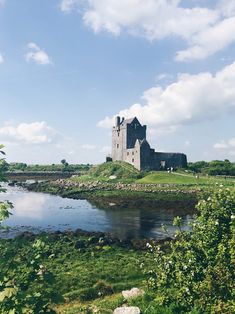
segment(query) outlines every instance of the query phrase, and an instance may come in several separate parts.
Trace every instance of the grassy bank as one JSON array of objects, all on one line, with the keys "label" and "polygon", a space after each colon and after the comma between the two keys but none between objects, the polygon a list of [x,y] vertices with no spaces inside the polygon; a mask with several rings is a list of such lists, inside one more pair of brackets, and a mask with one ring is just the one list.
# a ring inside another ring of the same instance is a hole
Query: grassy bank
[{"label": "grassy bank", "polygon": [[[96,313],[108,313],[116,307],[117,303],[122,304],[123,300],[120,296],[120,291],[137,286],[142,287],[146,276],[140,271],[140,263],[145,258],[146,252],[140,249],[146,245],[141,241],[131,242],[124,242],[101,233],[86,234],[81,232],[63,234],[58,232],[50,235],[44,235],[36,236],[26,233],[16,239],[8,240],[0,240],[0,246],[3,251],[8,247],[12,251],[14,251],[13,262],[20,258],[22,275],[24,274],[24,263],[31,259],[31,244],[37,239],[42,240],[46,245],[45,252],[47,257],[42,262],[45,268],[54,274],[54,279],[51,284],[50,290],[55,291],[63,296],[63,300],[57,302],[62,303],[55,306],[59,313],[89,313],[88,309],[93,302],[97,304],[106,296],[111,296],[112,301],[108,302],[105,306],[106,312],[102,309],[104,305],[100,304],[100,311]],[[76,311],[68,310],[68,305],[70,310],[74,301],[76,306]]]},{"label": "grassy bank", "polygon": [[126,183],[149,184],[164,184],[187,185],[209,185],[214,184],[217,182],[224,185],[235,185],[235,179],[227,177],[226,176],[222,177],[211,176],[199,174],[194,175],[193,173],[187,170],[182,169],[169,173],[166,171],[151,171],[141,172],[136,169],[131,165],[127,163],[123,162],[108,162],[91,168],[85,175],[79,176],[75,176],[71,179],[71,182],[83,182],[96,181],[117,183],[118,182]]},{"label": "grassy bank", "polygon": [[199,196],[200,189],[175,189],[161,188],[147,191],[145,190],[141,191],[127,190],[117,190],[111,185],[103,189],[96,189],[88,190],[74,186],[66,186],[49,182],[41,182],[28,185],[28,190],[33,191],[47,193],[63,197],[77,199],[85,199],[89,201],[94,205],[101,208],[107,209],[111,207],[114,209],[127,208],[135,209],[141,206],[159,208],[163,206],[167,209],[169,207],[180,205],[181,208],[185,208],[187,211],[194,208]]},{"label": "grassy bank", "polygon": [[71,177],[67,179],[37,183],[27,186],[29,190],[49,193],[75,199],[87,199],[91,201],[100,202],[106,207],[110,203],[117,203],[120,208],[122,205],[134,207],[136,202],[149,202],[161,204],[171,204],[182,201],[189,202],[189,205],[194,204],[200,196],[200,193],[210,187],[221,185],[234,188],[235,182],[234,178],[225,178],[190,174],[184,170],[180,170],[176,172],[169,173],[165,171],[139,172],[132,165],[121,162],[109,162],[91,168],[85,175]]}]

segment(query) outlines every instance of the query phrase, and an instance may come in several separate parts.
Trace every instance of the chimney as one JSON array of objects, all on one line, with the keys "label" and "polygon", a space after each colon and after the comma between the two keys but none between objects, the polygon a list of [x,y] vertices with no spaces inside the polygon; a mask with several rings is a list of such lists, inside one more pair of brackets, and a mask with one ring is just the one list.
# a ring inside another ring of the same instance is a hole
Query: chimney
[{"label": "chimney", "polygon": [[120,125],[120,116],[117,116],[116,119],[116,127],[119,127]]}]

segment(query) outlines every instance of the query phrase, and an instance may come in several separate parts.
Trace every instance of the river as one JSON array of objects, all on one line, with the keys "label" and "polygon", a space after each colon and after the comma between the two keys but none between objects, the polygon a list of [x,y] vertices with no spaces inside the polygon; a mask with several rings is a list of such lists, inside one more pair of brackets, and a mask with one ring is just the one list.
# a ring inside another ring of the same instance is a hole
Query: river
[{"label": "river", "polygon": [[61,231],[81,229],[87,231],[94,231],[109,232],[122,239],[129,238],[150,238],[160,239],[167,236],[162,229],[162,223],[166,226],[170,234],[174,234],[175,228],[172,226],[173,218],[178,215],[182,217],[185,228],[187,228],[187,224],[192,218],[192,210],[179,209],[179,205],[166,208],[162,207],[143,207],[143,205],[136,208],[122,208],[118,209],[111,206],[107,209],[97,207],[85,200],[75,200],[47,194],[35,192],[30,192],[20,187],[13,187],[7,186],[7,193],[0,193],[0,201],[8,200],[13,203],[14,207],[11,211],[12,215],[3,224],[9,226],[10,230],[1,231],[0,237],[11,237],[17,235],[23,231],[29,231],[34,232],[47,231],[49,232],[59,230]]}]

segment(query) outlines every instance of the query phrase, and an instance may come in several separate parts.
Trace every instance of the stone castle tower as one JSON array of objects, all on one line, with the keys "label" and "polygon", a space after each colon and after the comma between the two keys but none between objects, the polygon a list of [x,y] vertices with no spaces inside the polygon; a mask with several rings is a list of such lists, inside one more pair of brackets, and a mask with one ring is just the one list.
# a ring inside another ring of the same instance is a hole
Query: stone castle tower
[{"label": "stone castle tower", "polygon": [[142,126],[136,117],[129,119],[122,118],[116,117],[115,125],[112,129],[112,161],[124,161],[129,163],[139,170],[157,170],[169,168],[171,167],[176,168],[183,168],[187,166],[187,158],[185,154],[179,153],[175,153],[155,152],[150,146],[146,139],[146,125]]}]

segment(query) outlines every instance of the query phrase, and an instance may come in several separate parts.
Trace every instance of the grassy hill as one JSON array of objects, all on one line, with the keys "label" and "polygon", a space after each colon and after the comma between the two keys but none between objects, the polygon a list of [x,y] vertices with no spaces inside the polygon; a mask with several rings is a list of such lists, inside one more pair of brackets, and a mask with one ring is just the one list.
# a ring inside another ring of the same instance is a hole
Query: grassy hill
[{"label": "grassy hill", "polygon": [[72,178],[73,181],[80,182],[96,181],[111,182],[135,183],[144,184],[165,184],[188,185],[209,185],[217,183],[225,185],[234,185],[235,180],[231,178],[224,179],[224,177],[209,176],[203,175],[195,175],[182,171],[170,173],[163,171],[140,172],[131,165],[127,163],[117,161],[119,162],[110,162],[101,164],[93,167],[84,175],[77,177]]},{"label": "grassy hill", "polygon": [[129,182],[133,182],[141,178],[142,176],[141,172],[140,172],[131,165],[127,163],[123,162],[115,161],[117,162],[109,162],[98,165],[91,168],[85,175],[78,177],[74,177],[73,180],[79,181],[79,182],[99,180],[100,181],[110,181],[115,182],[120,181]]}]

